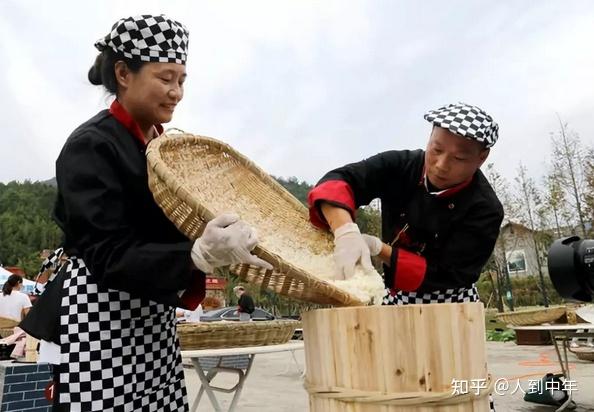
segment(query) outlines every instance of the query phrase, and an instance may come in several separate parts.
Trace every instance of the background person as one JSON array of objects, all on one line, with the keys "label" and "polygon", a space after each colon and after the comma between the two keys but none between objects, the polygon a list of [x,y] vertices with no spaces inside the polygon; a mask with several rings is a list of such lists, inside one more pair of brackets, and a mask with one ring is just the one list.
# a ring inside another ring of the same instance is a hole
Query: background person
[{"label": "background person", "polygon": [[20,322],[28,312],[32,305],[30,297],[20,291],[23,285],[23,278],[16,274],[11,274],[2,287],[2,292],[0,295],[0,317],[12,319]]},{"label": "background person", "polygon": [[233,290],[235,294],[238,298],[238,311],[240,321],[247,321],[251,320],[251,315],[255,310],[255,306],[253,298],[249,295],[243,286],[236,286]]}]

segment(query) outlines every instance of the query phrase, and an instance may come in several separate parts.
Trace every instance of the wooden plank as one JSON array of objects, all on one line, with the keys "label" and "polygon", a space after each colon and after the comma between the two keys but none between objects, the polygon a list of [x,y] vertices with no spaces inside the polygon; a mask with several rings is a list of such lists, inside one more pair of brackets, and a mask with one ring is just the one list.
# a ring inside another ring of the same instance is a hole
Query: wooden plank
[{"label": "wooden plank", "polygon": [[[474,381],[487,378],[484,318],[482,303],[457,304],[357,307],[314,310],[303,314],[303,323],[307,373],[307,382],[315,386],[348,388],[361,391],[388,393],[433,392],[452,392],[452,379]],[[315,412],[458,412],[466,411],[485,412],[489,410],[487,397],[457,405],[439,406],[389,406],[362,402],[348,403],[311,395],[310,400],[310,411]]]}]

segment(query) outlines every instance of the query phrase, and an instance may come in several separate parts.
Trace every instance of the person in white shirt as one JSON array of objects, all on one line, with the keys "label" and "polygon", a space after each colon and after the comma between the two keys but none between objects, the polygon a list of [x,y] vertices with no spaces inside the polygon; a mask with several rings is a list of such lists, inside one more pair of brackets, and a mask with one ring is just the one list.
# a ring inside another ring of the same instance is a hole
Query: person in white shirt
[{"label": "person in white shirt", "polygon": [[20,275],[13,274],[7,279],[2,288],[2,293],[0,296],[0,317],[8,318],[16,320],[20,322],[28,312],[32,304],[28,296],[20,291],[23,284],[23,279]]}]

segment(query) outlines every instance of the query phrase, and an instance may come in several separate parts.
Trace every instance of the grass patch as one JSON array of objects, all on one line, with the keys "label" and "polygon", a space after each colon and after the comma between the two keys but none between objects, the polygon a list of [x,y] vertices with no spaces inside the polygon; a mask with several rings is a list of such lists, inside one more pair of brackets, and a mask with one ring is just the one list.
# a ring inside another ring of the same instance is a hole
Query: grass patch
[{"label": "grass patch", "polygon": [[506,324],[501,321],[497,318],[496,317],[497,312],[495,311],[486,311],[485,314],[485,323],[486,329],[487,331],[492,330],[499,331],[501,332],[509,329]]},{"label": "grass patch", "polygon": [[514,341],[516,337],[513,330],[508,328],[506,324],[502,322],[496,317],[497,311],[487,310],[485,313],[485,317],[486,337],[487,341],[502,341],[500,342]]},{"label": "grass patch", "polygon": [[510,329],[507,329],[503,331],[491,330],[487,330],[486,335],[487,341],[501,341],[499,342],[515,341],[516,337],[515,331],[514,331]]}]

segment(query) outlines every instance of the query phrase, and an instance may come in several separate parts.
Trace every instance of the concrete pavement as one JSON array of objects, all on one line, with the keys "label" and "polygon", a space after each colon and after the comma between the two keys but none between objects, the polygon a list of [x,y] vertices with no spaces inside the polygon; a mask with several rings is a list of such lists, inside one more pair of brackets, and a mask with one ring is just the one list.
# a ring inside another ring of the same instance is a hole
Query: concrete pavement
[{"label": "concrete pavement", "polygon": [[[257,355],[249,377],[246,381],[236,412],[304,412],[308,410],[307,394],[303,387],[303,382],[289,352]],[[523,391],[516,386],[518,381],[524,391],[528,390],[531,380],[538,380],[548,372],[559,372],[559,367],[553,346],[519,346],[512,342],[488,342],[489,367],[494,379],[505,379],[511,387],[500,395],[494,394],[497,412],[513,411],[534,412],[555,411],[553,407],[541,406],[523,401]],[[594,411],[594,362],[581,361],[570,353],[570,364],[572,379],[575,383],[574,399],[578,405],[577,412]],[[194,370],[190,368],[185,368],[186,380],[190,402],[194,399],[199,387],[199,381]],[[234,385],[237,378],[229,374],[221,374],[214,379],[217,384],[229,387]],[[212,407],[204,395],[197,411],[202,412],[213,412]],[[224,408],[228,407],[232,395],[215,393]],[[297,351],[296,356],[299,363],[304,364],[304,351]]]}]

